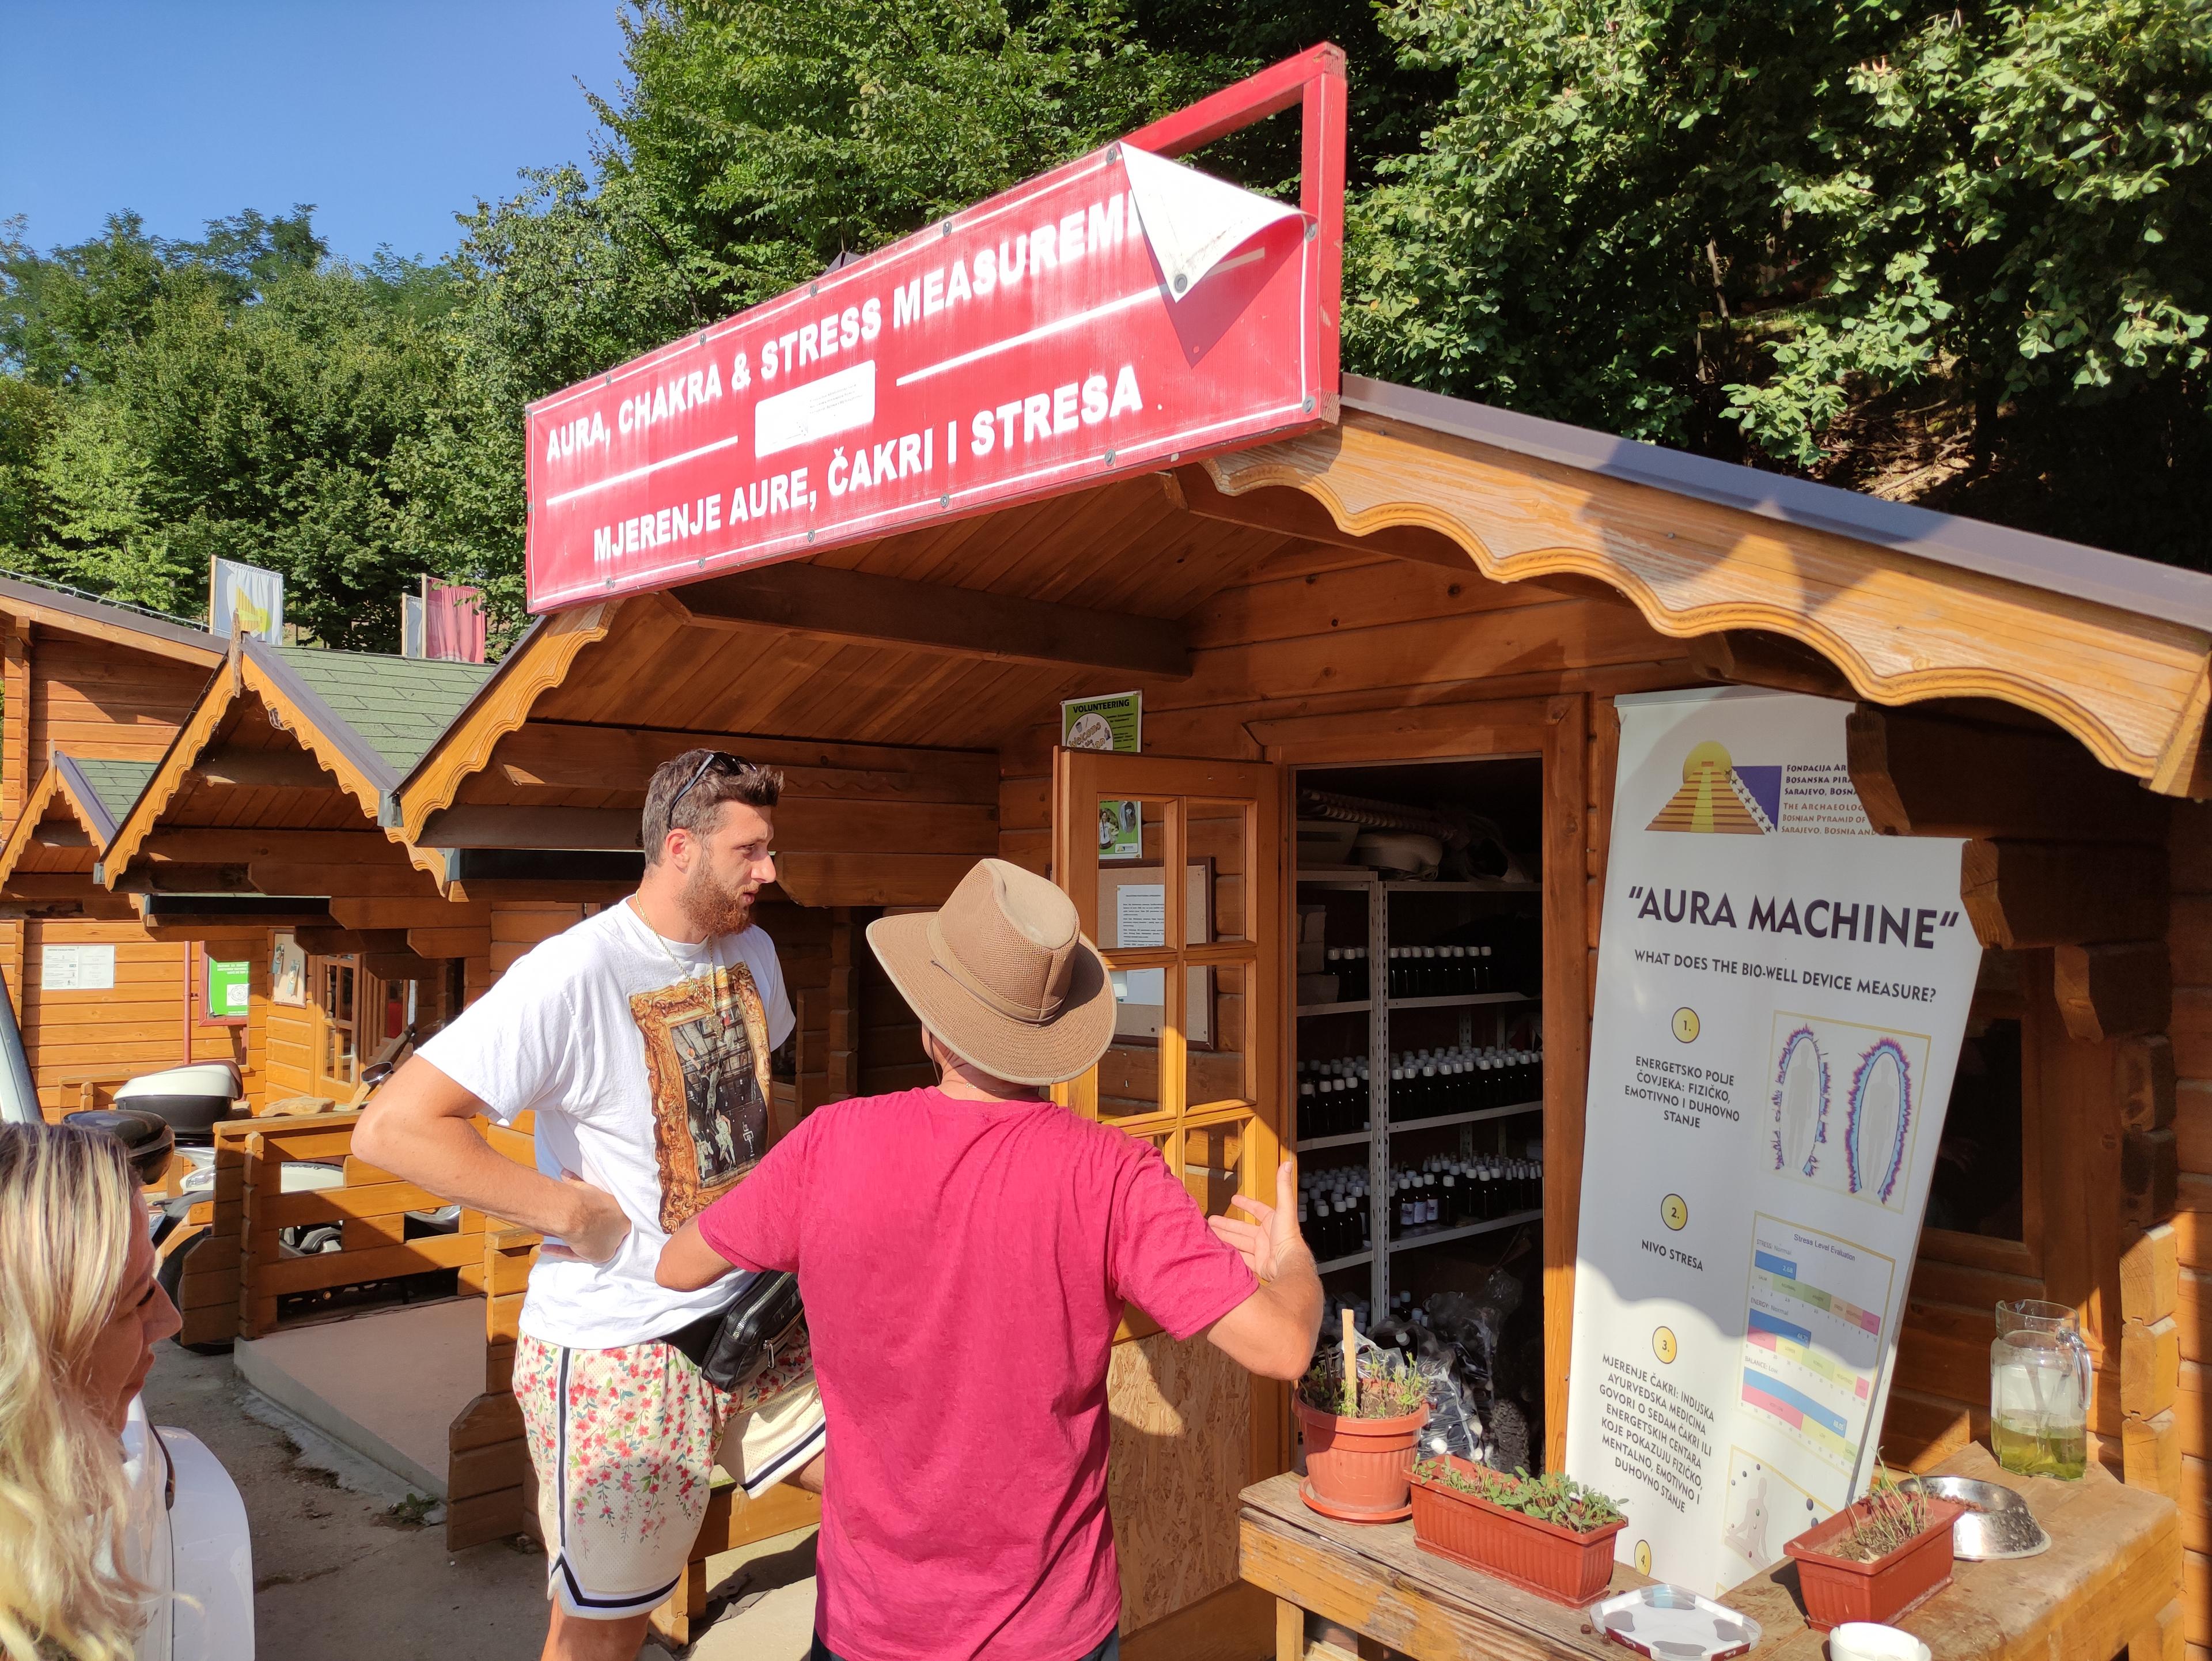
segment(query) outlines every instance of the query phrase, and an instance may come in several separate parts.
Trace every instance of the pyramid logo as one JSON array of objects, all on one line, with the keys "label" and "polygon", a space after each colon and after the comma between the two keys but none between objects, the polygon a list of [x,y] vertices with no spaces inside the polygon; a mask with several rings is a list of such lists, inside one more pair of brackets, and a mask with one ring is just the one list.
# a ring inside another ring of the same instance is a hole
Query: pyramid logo
[{"label": "pyramid logo", "polygon": [[1727,749],[1717,742],[1705,739],[1690,749],[1683,764],[1681,785],[1648,827],[1656,831],[1758,835],[1773,832],[1779,811],[1783,768],[1777,766],[1736,768]]}]

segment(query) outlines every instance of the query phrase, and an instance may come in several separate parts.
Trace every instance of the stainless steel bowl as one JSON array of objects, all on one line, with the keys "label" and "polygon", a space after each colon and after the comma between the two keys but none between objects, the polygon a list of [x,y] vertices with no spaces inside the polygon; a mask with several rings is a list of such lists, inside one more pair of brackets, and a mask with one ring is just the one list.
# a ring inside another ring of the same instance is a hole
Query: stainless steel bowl
[{"label": "stainless steel bowl", "polygon": [[1995,1483],[1958,1476],[1938,1475],[1908,1479],[1905,1485],[1918,1488],[1931,1497],[1953,1500],[1968,1507],[1953,1525],[1954,1556],[1963,1561],[1981,1561],[2029,1557],[2046,1550],[2051,1542],[2029,1511],[2024,1500],[2016,1492]]}]

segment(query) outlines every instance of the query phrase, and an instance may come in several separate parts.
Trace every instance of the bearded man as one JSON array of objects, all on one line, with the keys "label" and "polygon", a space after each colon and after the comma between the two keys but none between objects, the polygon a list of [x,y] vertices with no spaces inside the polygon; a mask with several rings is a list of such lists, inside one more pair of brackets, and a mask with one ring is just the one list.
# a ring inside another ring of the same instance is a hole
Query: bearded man
[{"label": "bearded man", "polygon": [[[710,1385],[698,1364],[735,1291],[728,1281],[694,1292],[658,1285],[655,1263],[671,1234],[743,1181],[769,1149],[769,1056],[795,1025],[772,942],[750,919],[755,896],[775,879],[771,837],[781,776],[720,751],[691,751],[662,765],[650,780],[642,825],[647,866],[636,893],[535,947],[420,1050],[369,1103],[353,1143],[361,1158],[441,1195],[545,1234],[519,1323],[514,1384],[526,1421],[549,1561],[549,1661],[636,1656],[648,1615],[678,1582],[705,1509],[717,1456],[751,1494],[785,1479],[819,1491],[824,1419],[803,1342],[738,1396]],[[502,1123],[534,1114],[535,1171],[497,1154],[469,1121],[479,1113]]]}]

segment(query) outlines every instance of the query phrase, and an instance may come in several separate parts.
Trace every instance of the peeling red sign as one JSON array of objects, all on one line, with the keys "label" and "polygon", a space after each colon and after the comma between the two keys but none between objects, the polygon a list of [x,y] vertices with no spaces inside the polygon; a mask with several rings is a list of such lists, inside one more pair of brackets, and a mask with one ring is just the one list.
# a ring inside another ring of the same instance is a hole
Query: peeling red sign
[{"label": "peeling red sign", "polygon": [[528,601],[533,611],[645,589],[1066,490],[1310,427],[1336,415],[1334,216],[1298,213],[1261,228],[1174,299],[1136,205],[1121,146],[1111,145],[1051,171],[808,284],[529,407]]}]

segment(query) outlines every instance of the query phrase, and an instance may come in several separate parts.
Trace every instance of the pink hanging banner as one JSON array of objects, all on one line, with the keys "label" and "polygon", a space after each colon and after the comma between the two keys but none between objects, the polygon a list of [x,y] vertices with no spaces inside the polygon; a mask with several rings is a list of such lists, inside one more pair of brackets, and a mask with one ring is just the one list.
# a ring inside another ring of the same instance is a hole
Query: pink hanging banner
[{"label": "pink hanging banner", "polygon": [[476,663],[487,661],[487,626],[479,589],[473,587],[447,584],[426,576],[423,585],[424,656],[428,659]]}]

